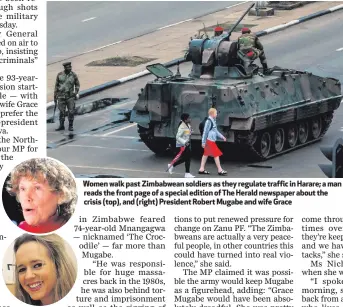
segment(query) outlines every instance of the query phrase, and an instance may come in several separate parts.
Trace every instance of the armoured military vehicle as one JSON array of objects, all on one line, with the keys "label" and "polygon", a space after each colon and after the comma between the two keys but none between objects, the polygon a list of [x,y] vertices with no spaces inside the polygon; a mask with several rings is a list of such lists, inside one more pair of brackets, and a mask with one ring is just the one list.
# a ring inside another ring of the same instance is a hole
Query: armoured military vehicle
[{"label": "armoured military vehicle", "polygon": [[230,143],[241,152],[243,148],[256,159],[264,160],[322,139],[329,127],[335,111],[339,106],[342,98],[340,81],[336,79],[317,76],[309,72],[273,67],[268,74],[263,74],[261,68],[241,57],[237,50],[237,42],[229,39],[234,28],[249,10],[250,7],[229,32],[217,37],[190,40],[187,57],[192,63],[192,69],[188,77],[183,77],[178,73],[174,74],[161,64],[150,65],[146,68],[157,77],[154,81],[148,82],[142,91],[131,113],[130,121],[138,123],[138,132],[142,141],[156,154],[162,154],[175,145],[175,137],[181,114],[186,112],[191,115],[194,132],[192,137],[195,147],[200,145],[199,123],[205,118],[210,107],[214,107],[218,110],[217,127],[227,138],[226,143]]}]

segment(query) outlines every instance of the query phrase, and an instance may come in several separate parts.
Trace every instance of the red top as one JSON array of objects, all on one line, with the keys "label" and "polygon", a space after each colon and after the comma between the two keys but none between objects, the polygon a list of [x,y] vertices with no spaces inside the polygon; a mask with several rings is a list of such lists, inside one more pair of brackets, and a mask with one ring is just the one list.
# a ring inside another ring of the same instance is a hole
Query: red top
[{"label": "red top", "polygon": [[56,230],[60,228],[63,225],[59,222],[58,224],[57,222],[51,223],[47,224],[49,225],[37,226],[31,226],[24,221],[20,223],[18,227],[26,231],[33,233],[48,233]]},{"label": "red top", "polygon": [[248,32],[251,30],[247,27],[243,27],[241,31],[243,33]]}]

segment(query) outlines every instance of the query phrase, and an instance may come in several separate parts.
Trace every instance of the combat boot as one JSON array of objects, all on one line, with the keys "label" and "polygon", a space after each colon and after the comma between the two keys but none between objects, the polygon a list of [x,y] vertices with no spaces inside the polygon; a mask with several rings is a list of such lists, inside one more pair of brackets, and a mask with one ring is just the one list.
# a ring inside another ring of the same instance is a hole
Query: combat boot
[{"label": "combat boot", "polygon": [[69,123],[69,131],[74,131],[73,125],[73,121],[70,120]]},{"label": "combat boot", "polygon": [[54,130],[56,131],[60,131],[65,130],[64,123],[64,119],[63,122],[61,119],[60,122],[60,126],[56,129]]},{"label": "combat boot", "polygon": [[263,70],[263,74],[268,74],[269,73],[269,69],[268,68],[267,63],[262,63]]}]

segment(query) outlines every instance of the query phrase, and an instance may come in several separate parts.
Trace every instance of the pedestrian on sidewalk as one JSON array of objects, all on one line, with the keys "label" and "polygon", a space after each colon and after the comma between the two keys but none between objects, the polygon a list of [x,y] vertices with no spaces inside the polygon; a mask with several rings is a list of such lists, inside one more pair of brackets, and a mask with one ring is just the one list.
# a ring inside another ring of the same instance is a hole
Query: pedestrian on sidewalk
[{"label": "pedestrian on sidewalk", "polygon": [[66,107],[68,111],[69,131],[73,131],[73,125],[75,109],[75,99],[79,99],[79,95],[80,83],[77,74],[74,72],[72,70],[71,62],[63,63],[64,68],[63,72],[58,73],[56,80],[54,94],[54,99],[55,103],[58,103],[59,112],[60,112],[59,118],[60,124],[56,131],[61,131],[65,129],[64,124],[65,119],[66,115]]},{"label": "pedestrian on sidewalk", "polygon": [[170,174],[172,174],[173,168],[180,164],[185,163],[185,178],[192,178],[196,177],[190,173],[191,155],[191,139],[192,129],[190,124],[191,120],[190,115],[184,112],[181,116],[181,120],[179,124],[177,133],[176,138],[176,147],[179,151],[175,158],[173,160],[168,166],[168,170]]},{"label": "pedestrian on sidewalk", "polygon": [[205,166],[208,156],[213,157],[218,170],[218,175],[224,176],[228,173],[222,169],[219,157],[223,154],[215,143],[218,137],[225,141],[227,139],[218,131],[216,123],[217,111],[215,108],[210,108],[208,112],[209,116],[205,123],[202,138],[202,147],[204,148],[204,152],[201,161],[201,165],[198,173],[207,175],[211,174],[205,170]]}]

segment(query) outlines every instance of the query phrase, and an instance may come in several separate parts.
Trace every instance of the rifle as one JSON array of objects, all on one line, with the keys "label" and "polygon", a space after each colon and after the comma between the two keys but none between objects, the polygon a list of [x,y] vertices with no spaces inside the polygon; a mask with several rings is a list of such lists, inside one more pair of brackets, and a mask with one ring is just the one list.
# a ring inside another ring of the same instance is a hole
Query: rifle
[{"label": "rifle", "polygon": [[203,28],[204,26],[203,30],[207,38],[209,37],[206,31],[206,28],[204,22],[203,24]]},{"label": "rifle", "polygon": [[245,16],[255,4],[256,3],[254,3],[249,6],[249,7],[239,19],[228,32],[226,36],[223,40],[230,40],[230,36],[231,34],[237,26]]},{"label": "rifle", "polygon": [[58,99],[54,99],[55,104],[54,109],[53,116],[52,119],[48,122],[52,123],[55,123],[55,114],[57,106],[58,101],[56,100]]}]

